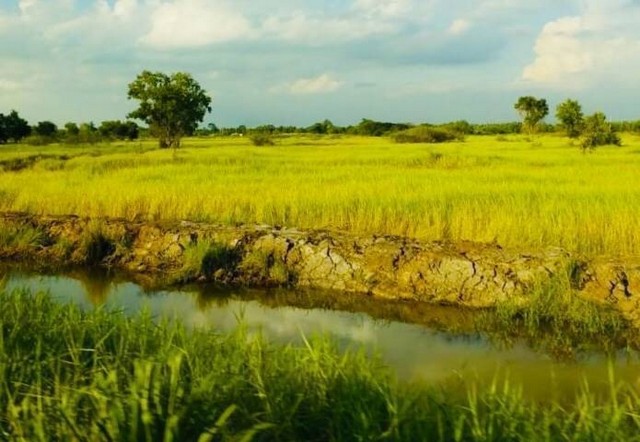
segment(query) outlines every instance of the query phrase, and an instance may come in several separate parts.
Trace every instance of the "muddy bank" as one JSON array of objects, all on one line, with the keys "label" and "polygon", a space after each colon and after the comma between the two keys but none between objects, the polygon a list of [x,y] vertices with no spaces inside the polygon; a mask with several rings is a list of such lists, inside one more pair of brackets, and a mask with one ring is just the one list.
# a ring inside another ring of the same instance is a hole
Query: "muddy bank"
[{"label": "muddy bank", "polygon": [[533,287],[569,273],[573,287],[579,295],[616,307],[636,323],[640,323],[640,298],[635,293],[640,275],[640,263],[637,259],[614,260],[586,260],[555,248],[531,254],[505,249],[496,244],[426,242],[395,236],[360,237],[338,232],[293,230],[267,226],[223,226],[185,222],[139,222],[116,219],[93,220],[71,216],[60,217],[0,213],[0,259],[35,261],[51,266],[78,264],[111,266],[142,276],[162,280],[166,283],[213,282],[232,285],[304,287],[337,290],[390,299],[404,299],[488,308],[506,300],[526,300]]}]

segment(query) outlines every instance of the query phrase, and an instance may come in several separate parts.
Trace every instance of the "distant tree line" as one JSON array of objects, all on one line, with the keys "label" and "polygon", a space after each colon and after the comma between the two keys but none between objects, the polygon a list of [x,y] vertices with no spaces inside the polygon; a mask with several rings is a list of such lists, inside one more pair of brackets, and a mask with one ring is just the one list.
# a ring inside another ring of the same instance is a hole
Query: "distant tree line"
[{"label": "distant tree line", "polygon": [[0,114],[0,144],[20,142],[33,145],[45,145],[53,143],[78,144],[90,144],[122,140],[134,140],[140,137],[144,129],[139,127],[135,122],[115,120],[103,121],[98,127],[92,122],[79,124],[72,122],[68,122],[61,128],[51,121],[41,121],[32,126],[26,120],[20,117],[16,110],[12,110],[8,115]]},{"label": "distant tree line", "polygon": [[[556,107],[556,124],[545,123],[544,118],[549,114],[549,107],[545,99],[526,96],[518,99],[514,106],[523,121],[475,124],[462,120],[438,124],[422,124],[396,123],[362,119],[357,125],[339,126],[327,119],[305,127],[265,124],[250,128],[244,125],[222,128],[213,123],[197,129],[186,127],[177,132],[178,138],[184,134],[193,134],[199,136],[247,136],[260,145],[273,144],[270,137],[293,134],[330,135],[353,135],[383,137],[391,137],[398,142],[442,142],[460,140],[469,135],[498,135],[548,133],[564,132],[569,138],[582,140],[580,144],[586,150],[605,144],[620,145],[620,139],[616,132],[640,132],[640,121],[609,122],[603,113],[597,112],[589,116],[584,116],[581,106],[576,100],[567,99]],[[21,142],[26,144],[43,145],[52,143],[87,144],[124,140],[134,140],[148,135],[157,136],[158,129],[150,130],[131,121],[111,120],[101,122],[97,127],[93,122],[81,123],[68,122],[61,127],[50,121],[42,121],[31,125],[14,110],[6,114],[0,114],[0,144]],[[165,145],[180,143],[167,137]]]}]

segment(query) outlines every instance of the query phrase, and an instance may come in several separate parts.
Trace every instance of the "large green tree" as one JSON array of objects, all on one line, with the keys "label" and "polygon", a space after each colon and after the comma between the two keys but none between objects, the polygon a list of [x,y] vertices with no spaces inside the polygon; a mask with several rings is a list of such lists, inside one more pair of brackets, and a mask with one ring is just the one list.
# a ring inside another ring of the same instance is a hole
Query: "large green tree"
[{"label": "large green tree", "polygon": [[31,133],[31,128],[26,120],[20,117],[17,111],[13,110],[7,115],[0,114],[0,143],[4,143],[10,141],[17,142],[27,136]]},{"label": "large green tree", "polygon": [[545,99],[539,99],[532,96],[524,96],[519,98],[514,107],[523,119],[523,129],[529,134],[537,132],[539,125],[548,114],[549,110],[547,102]]},{"label": "large green tree", "polygon": [[139,107],[128,115],[128,117],[140,120],[148,124],[151,134],[158,137],[160,148],[179,147],[182,136],[192,135],[207,113],[211,111],[211,98],[192,77],[190,74],[181,72],[175,73],[170,76],[160,72],[152,72],[144,70],[129,86],[127,98],[140,100]]},{"label": "large green tree", "polygon": [[578,101],[569,99],[567,99],[556,107],[556,117],[566,132],[568,137],[573,138],[579,137],[584,126],[584,117],[581,106]]}]

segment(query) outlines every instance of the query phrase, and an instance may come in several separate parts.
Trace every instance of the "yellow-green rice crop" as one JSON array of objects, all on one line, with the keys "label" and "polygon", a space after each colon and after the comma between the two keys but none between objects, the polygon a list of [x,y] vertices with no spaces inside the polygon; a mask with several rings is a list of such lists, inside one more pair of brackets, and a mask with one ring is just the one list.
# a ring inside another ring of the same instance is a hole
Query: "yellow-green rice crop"
[{"label": "yellow-green rice crop", "polygon": [[175,157],[171,151],[151,149],[151,142],[94,147],[47,147],[5,146],[0,149],[0,160],[51,152],[72,158],[51,168],[39,163],[21,171],[0,173],[0,210],[53,214],[71,214],[152,219],[185,219],[218,223],[267,223],[303,228],[331,228],[369,234],[399,234],[427,239],[468,240],[499,243],[524,249],[558,246],[590,255],[640,254],[640,136],[626,135],[623,147],[603,147],[587,155],[560,136],[543,136],[532,140],[522,137],[471,137],[465,142],[436,145],[398,145],[386,139],[351,137],[295,137],[278,139],[275,147],[253,147],[248,139],[236,138],[189,139]]}]

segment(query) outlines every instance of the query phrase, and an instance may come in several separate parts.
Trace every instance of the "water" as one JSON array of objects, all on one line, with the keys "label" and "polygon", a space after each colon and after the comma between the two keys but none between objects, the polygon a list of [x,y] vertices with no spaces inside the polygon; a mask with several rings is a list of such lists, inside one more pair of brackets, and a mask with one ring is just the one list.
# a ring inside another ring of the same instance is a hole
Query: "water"
[{"label": "water", "polygon": [[459,385],[475,382],[487,385],[508,378],[510,383],[521,386],[526,395],[542,400],[574,393],[587,381],[593,391],[608,392],[610,375],[614,374],[616,380],[640,386],[640,362],[636,353],[626,352],[613,360],[595,353],[581,358],[578,362],[561,362],[547,354],[536,352],[523,343],[516,342],[508,347],[493,345],[490,340],[473,330],[473,312],[452,308],[374,300],[365,297],[323,292],[222,291],[218,288],[204,288],[176,290],[148,290],[119,276],[98,272],[77,271],[61,275],[38,275],[10,269],[0,269],[0,280],[4,274],[5,288],[9,290],[26,287],[35,290],[48,290],[55,299],[76,304],[85,309],[101,306],[122,310],[130,315],[147,308],[155,317],[178,318],[189,326],[210,328],[222,331],[234,330],[240,320],[252,331],[259,332],[269,340],[281,343],[300,343],[303,335],[328,334],[338,341],[343,348],[363,348],[376,353],[404,379],[419,380],[434,384]]}]

